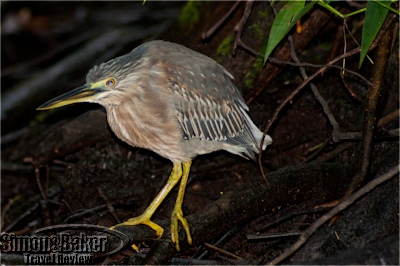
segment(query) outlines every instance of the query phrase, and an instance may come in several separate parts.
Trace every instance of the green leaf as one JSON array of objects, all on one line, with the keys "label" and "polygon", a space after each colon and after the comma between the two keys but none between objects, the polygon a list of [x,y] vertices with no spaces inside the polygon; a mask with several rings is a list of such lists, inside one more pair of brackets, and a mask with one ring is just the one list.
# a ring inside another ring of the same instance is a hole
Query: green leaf
[{"label": "green leaf", "polygon": [[388,0],[384,1],[376,1],[374,2],[388,9],[394,13],[398,15],[400,15],[400,12],[399,11],[395,9],[390,6],[392,2],[394,3],[397,1],[395,0],[387,1]]},{"label": "green leaf", "polygon": [[287,34],[290,30],[302,16],[308,12],[317,2],[314,0],[304,7],[306,1],[302,0],[300,1],[288,1],[281,9],[277,15],[275,19],[271,28],[268,40],[267,46],[264,57],[264,64],[265,64],[269,56],[274,49]]},{"label": "green leaf", "polygon": [[366,8],[367,8],[364,20],[362,31],[361,49],[359,66],[360,68],[366,55],[371,45],[382,26],[385,20],[389,10],[383,6],[385,1],[376,1],[382,3],[382,6],[374,1],[368,1]]}]

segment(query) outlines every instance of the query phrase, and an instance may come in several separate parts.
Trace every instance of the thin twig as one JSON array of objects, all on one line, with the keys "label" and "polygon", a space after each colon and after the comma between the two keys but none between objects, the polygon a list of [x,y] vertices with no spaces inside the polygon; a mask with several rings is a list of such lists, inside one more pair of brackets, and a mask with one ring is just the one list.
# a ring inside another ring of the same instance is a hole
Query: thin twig
[{"label": "thin twig", "polygon": [[[346,34],[346,30],[348,31],[350,35],[357,45],[358,46],[360,46],[352,34],[349,30],[347,24],[346,19],[343,19],[343,26],[342,26],[344,45],[344,52],[346,52],[347,48]],[[342,81],[342,82],[349,93],[351,97],[359,102],[361,102],[361,100],[353,91],[348,85],[344,77],[345,71],[341,71],[340,73],[340,77]],[[343,60],[343,68],[345,68],[345,60]]]},{"label": "thin twig", "polygon": [[265,240],[273,238],[278,238],[289,237],[298,236],[302,234],[299,232],[292,232],[290,233],[272,234],[262,234],[250,235],[246,236],[247,240]]},{"label": "thin twig", "polygon": [[[218,246],[226,242],[227,241],[243,227],[239,225],[236,226],[224,234],[218,241],[214,243],[214,246]],[[209,254],[209,250],[205,250],[198,258],[199,259],[201,259],[205,257]]]},{"label": "thin twig", "polygon": [[306,163],[308,162],[318,155],[328,144],[330,140],[331,139],[327,139],[322,143],[323,144],[319,146],[317,150],[316,150],[303,161],[302,163]]},{"label": "thin twig", "polygon": [[25,218],[30,215],[34,212],[36,211],[39,206],[40,205],[36,204],[33,206],[21,215],[16,219],[13,220],[11,224],[6,227],[2,232],[9,232],[15,226]]},{"label": "thin twig", "polygon": [[206,243],[203,244],[206,246],[206,247],[219,253],[230,257],[236,259],[242,260],[242,258],[232,253],[222,249],[214,246],[210,244]]},{"label": "thin twig", "polygon": [[[324,112],[333,128],[332,134],[332,138],[334,142],[338,142],[340,139],[340,135],[341,131],[338,123],[333,115],[330,110],[327,103],[319,92],[317,88],[314,84],[310,82],[309,84],[316,100],[319,102],[322,107]],[[290,45],[291,56],[293,60],[297,63],[301,63],[300,62],[294,49],[293,38],[292,36],[289,36],[288,40]],[[305,71],[304,67],[300,67],[299,69],[304,80],[308,79],[308,75]]]},{"label": "thin twig", "polygon": [[206,40],[215,33],[215,32],[228,18],[238,6],[239,5],[241,1],[239,0],[238,0],[226,14],[213,26],[207,31],[203,33],[202,34],[202,40]]},{"label": "thin twig", "polygon": [[[343,43],[344,41],[343,49],[343,53],[346,53],[347,49],[347,41],[345,33],[346,25],[346,21],[344,18],[343,21],[344,26],[342,26],[343,34]],[[344,69],[345,67],[346,59],[343,59],[343,63],[342,64]],[[360,45],[357,46],[360,47]],[[341,73],[344,74],[344,72]]]},{"label": "thin twig", "polygon": [[[63,223],[67,223],[72,220],[72,221],[75,220],[83,218],[87,215],[90,214],[94,214],[99,211],[105,210],[107,207],[107,205],[105,204],[103,205],[97,206],[93,208],[77,212],[70,215],[63,221]],[[67,204],[66,206],[68,206]]]},{"label": "thin twig", "polygon": [[17,194],[17,195],[10,199],[9,199],[8,203],[4,206],[2,211],[1,212],[0,230],[1,232],[4,225],[5,216],[7,212],[15,202],[19,201],[22,197],[22,195],[21,194]]},{"label": "thin twig", "polygon": [[35,175],[37,184],[43,199],[45,200],[47,198],[43,190],[40,179],[40,171],[38,167],[35,167]]},{"label": "thin twig", "polygon": [[0,141],[1,145],[4,145],[9,143],[20,138],[26,134],[26,133],[30,131],[30,129],[29,127],[25,127],[25,128],[20,129],[9,133],[5,135],[1,136],[1,140]]},{"label": "thin twig", "polygon": [[331,152],[327,153],[322,157],[315,160],[318,162],[325,162],[330,160],[336,157],[341,153],[346,150],[356,145],[352,142],[348,142],[342,144],[334,150]]},{"label": "thin twig", "polygon": [[348,5],[356,8],[359,9],[365,8],[366,4],[365,6],[365,3],[363,4],[358,3],[355,1],[350,0],[346,0],[346,1]]},{"label": "thin twig", "polygon": [[252,7],[254,3],[254,0],[248,0],[246,3],[245,10],[242,17],[239,22],[235,27],[234,30],[236,33],[235,39],[232,50],[232,54],[235,54],[236,52],[237,46],[243,44],[241,40],[241,35],[243,31],[244,26],[247,21],[249,16],[250,16]]},{"label": "thin twig", "polygon": [[378,128],[383,126],[395,119],[399,117],[400,115],[400,110],[398,109],[394,111],[383,117],[378,121],[377,126]]},{"label": "thin twig", "polygon": [[246,45],[241,39],[238,39],[237,41],[237,45],[243,49],[243,50],[247,51],[253,55],[253,56],[258,57],[262,57],[263,59],[264,55],[262,53],[258,52],[255,50]]},{"label": "thin twig", "polygon": [[118,217],[115,212],[115,210],[111,203],[102,190],[101,187],[97,187],[97,192],[98,190],[99,195],[103,200],[106,204],[108,210],[111,214],[117,223],[120,224],[121,222],[121,221]]}]

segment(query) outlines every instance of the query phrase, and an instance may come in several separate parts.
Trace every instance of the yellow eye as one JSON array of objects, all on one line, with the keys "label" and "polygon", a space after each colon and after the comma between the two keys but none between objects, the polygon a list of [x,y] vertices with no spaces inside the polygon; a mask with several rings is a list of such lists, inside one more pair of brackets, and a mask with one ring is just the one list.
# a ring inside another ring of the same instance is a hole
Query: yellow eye
[{"label": "yellow eye", "polygon": [[111,78],[107,80],[106,83],[107,86],[112,87],[115,85],[115,80],[112,78]]}]

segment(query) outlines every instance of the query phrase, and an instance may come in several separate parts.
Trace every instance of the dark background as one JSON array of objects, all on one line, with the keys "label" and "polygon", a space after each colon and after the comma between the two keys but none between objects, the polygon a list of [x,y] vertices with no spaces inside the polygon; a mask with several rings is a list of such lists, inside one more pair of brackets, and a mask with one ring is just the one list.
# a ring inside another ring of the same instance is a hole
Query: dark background
[{"label": "dark background", "polygon": [[[113,205],[120,220],[139,215],[165,183],[171,166],[169,161],[151,152],[130,147],[116,138],[107,125],[104,109],[94,104],[78,104],[50,111],[36,111],[37,107],[51,98],[84,84],[86,74],[92,66],[128,52],[142,43],[154,39],[163,39],[182,44],[213,58],[235,76],[235,83],[249,104],[251,119],[263,130],[279,104],[303,81],[297,67],[268,65],[262,69],[262,59],[239,47],[233,56],[231,50],[236,26],[243,15],[245,3],[241,4],[207,41],[200,37],[228,12],[235,2],[147,2],[143,6],[141,2],[1,2],[2,27],[1,52],[2,97],[1,101],[2,167],[1,187],[2,230],[27,234],[50,223],[88,223],[110,226],[117,223],[105,207],[73,220],[71,214],[105,205],[104,199],[99,194],[99,187]],[[236,230],[220,247],[242,258],[240,264],[266,263],[281,253],[295,241],[293,237],[262,241],[248,241],[247,236],[259,233],[301,232],[321,214],[302,214],[263,230],[267,224],[289,214],[341,198],[357,170],[360,147],[359,139],[334,142],[331,138],[331,127],[322,109],[307,87],[283,110],[269,132],[274,142],[262,155],[262,166],[268,175],[279,170],[275,190],[264,195],[267,206],[247,206],[255,211],[249,214],[236,211],[235,218],[227,217],[229,226],[223,224],[203,241],[213,242],[237,224]],[[398,177],[382,186],[344,213],[333,227],[323,227],[302,250],[285,262],[306,262],[314,259],[341,258],[328,263],[381,263],[364,256],[374,243],[382,241],[388,246],[377,259],[389,264],[399,256],[394,250],[398,242],[398,226]],[[193,164],[184,203],[184,215],[200,214],[215,202],[232,196],[262,179],[257,163],[223,152],[196,157]],[[300,61],[323,65],[343,52],[342,20],[318,6],[302,19],[303,34],[292,32]],[[352,98],[336,68],[313,80],[343,131],[358,132],[362,130],[364,109],[368,86],[361,78],[346,74],[346,83],[357,95]],[[368,181],[398,163],[398,138],[389,136],[387,132],[400,126],[397,118],[377,129]],[[268,2],[255,2],[242,33],[242,41],[257,52],[263,53],[274,16]],[[398,34],[394,34],[377,113],[378,119],[399,109],[398,70]],[[322,185],[316,186],[301,173],[300,167],[313,167],[309,162],[325,167],[324,157],[346,142],[354,144],[328,160],[329,167]],[[138,263],[158,241],[149,241],[148,245],[141,245],[139,254],[127,250],[100,263]],[[346,68],[358,72],[369,80],[373,69],[367,59],[358,70],[358,55],[346,59]],[[174,190],[155,214],[154,220],[168,221],[177,194]],[[362,14],[347,19],[351,32],[360,42],[363,18]],[[200,244],[185,247],[179,258],[195,257],[206,248]],[[290,60],[286,39],[271,56],[281,60]],[[343,1],[334,6],[344,14],[356,9]],[[221,263],[229,263],[215,252],[210,252],[205,259]],[[310,189],[293,194],[299,180]],[[357,45],[346,33],[347,52]],[[294,167],[293,174],[280,179],[288,166]],[[163,263],[170,263],[176,252],[171,251]],[[314,155],[314,148],[323,143],[323,147]],[[308,75],[318,68],[307,67]],[[38,181],[43,188],[43,196],[38,187]],[[282,3],[277,3],[275,8],[279,10]],[[45,212],[52,218],[46,221]],[[164,233],[165,239],[169,239],[169,233]],[[334,177],[339,173],[346,178]]]}]

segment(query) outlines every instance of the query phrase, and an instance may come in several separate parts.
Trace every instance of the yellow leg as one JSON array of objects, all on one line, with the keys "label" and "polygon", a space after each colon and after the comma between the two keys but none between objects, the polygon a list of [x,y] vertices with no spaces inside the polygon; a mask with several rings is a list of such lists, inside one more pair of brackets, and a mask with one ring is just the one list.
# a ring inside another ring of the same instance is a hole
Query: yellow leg
[{"label": "yellow leg", "polygon": [[[182,163],[174,163],[172,171],[168,180],[166,184],[151,203],[147,208],[142,215],[134,218],[131,218],[124,222],[110,228],[113,229],[118,226],[124,225],[131,226],[142,224],[146,225],[150,227],[155,230],[159,238],[161,237],[164,231],[162,227],[155,223],[149,220],[150,219],[158,207],[162,202],[175,185],[178,183],[182,176]],[[190,169],[190,162],[189,167]],[[184,168],[185,170],[185,163]]]},{"label": "yellow leg", "polygon": [[174,244],[175,242],[176,248],[179,252],[180,249],[179,244],[178,224],[178,220],[181,222],[186,232],[188,244],[192,244],[192,239],[190,233],[189,226],[187,220],[183,217],[182,206],[185,190],[188,179],[190,169],[191,165],[191,161],[183,162],[183,172],[181,182],[179,188],[178,194],[174,209],[172,213],[171,220],[171,239]]}]

